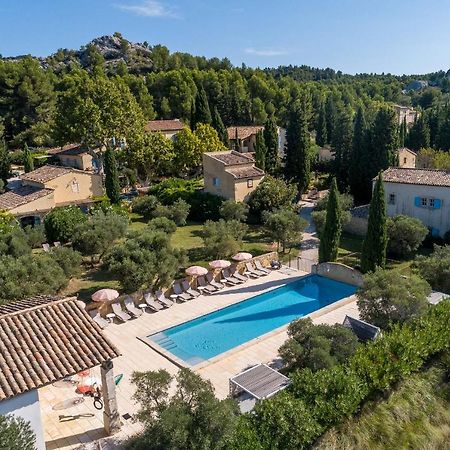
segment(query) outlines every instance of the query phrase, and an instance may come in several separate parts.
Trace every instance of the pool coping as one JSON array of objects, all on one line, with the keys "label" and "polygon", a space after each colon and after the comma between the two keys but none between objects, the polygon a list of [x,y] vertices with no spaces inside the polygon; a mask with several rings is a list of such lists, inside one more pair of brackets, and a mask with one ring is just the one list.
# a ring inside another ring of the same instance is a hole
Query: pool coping
[{"label": "pool coping", "polygon": [[[250,296],[232,303],[226,306],[219,307],[204,314],[188,320],[183,320],[168,327],[162,327],[153,332],[149,335],[143,336],[137,336],[137,339],[144,343],[173,363],[180,368],[187,368],[196,371],[215,363],[220,360],[251,346],[257,343],[287,330],[291,322],[259,336],[213,357],[202,361],[197,364],[191,365],[187,363],[162,347],[155,342],[149,339],[150,336],[160,333],[166,330],[183,324],[195,319],[248,300],[256,295],[250,295]],[[329,305],[327,305],[302,317],[303,318],[307,317],[313,319],[321,316],[356,300],[354,293]],[[313,274],[298,275],[293,279],[287,279],[285,283],[279,286],[275,286],[263,291],[257,295],[263,294],[295,282],[301,279],[312,275]]]}]

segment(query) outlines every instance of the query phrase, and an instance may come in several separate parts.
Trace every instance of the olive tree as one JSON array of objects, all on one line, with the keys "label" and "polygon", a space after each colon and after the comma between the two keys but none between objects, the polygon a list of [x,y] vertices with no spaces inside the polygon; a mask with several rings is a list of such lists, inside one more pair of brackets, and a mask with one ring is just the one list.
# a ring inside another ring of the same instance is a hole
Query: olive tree
[{"label": "olive tree", "polygon": [[420,220],[409,216],[402,215],[398,215],[387,219],[388,248],[388,252],[401,257],[405,257],[417,250],[429,232],[427,228]]}]

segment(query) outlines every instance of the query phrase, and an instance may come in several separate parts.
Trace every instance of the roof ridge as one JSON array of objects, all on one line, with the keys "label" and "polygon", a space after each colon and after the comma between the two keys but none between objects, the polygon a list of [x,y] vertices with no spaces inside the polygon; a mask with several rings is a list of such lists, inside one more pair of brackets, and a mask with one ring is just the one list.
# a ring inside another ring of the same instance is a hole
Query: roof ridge
[{"label": "roof ridge", "polygon": [[[0,314],[0,318],[11,317],[20,314],[46,307],[50,305],[54,305],[69,301],[77,301],[76,295],[71,297],[57,298],[53,300],[49,300],[49,301],[32,306],[22,308],[8,313]],[[23,299],[21,300],[17,300],[10,302],[4,305],[10,304],[13,305],[14,303],[18,303],[22,301],[26,301],[28,299]]]}]

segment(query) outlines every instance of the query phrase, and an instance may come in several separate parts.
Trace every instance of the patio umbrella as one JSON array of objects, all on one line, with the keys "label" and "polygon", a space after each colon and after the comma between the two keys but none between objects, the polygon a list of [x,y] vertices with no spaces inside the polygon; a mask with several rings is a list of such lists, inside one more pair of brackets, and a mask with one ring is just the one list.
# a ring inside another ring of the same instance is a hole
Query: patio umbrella
[{"label": "patio umbrella", "polygon": [[214,260],[209,263],[209,266],[214,269],[221,269],[228,268],[231,264],[229,261],[225,260]]},{"label": "patio umbrella", "polygon": [[113,300],[119,297],[119,295],[120,295],[118,291],[113,289],[101,289],[97,291],[96,291],[91,297],[93,301],[100,302],[106,301]]},{"label": "patio umbrella", "polygon": [[252,255],[249,253],[244,252],[240,252],[238,253],[232,257],[233,260],[238,261],[244,261],[252,259]]},{"label": "patio umbrella", "polygon": [[208,271],[206,268],[199,266],[191,266],[186,269],[186,274],[192,276],[200,276],[205,275],[209,272]]}]

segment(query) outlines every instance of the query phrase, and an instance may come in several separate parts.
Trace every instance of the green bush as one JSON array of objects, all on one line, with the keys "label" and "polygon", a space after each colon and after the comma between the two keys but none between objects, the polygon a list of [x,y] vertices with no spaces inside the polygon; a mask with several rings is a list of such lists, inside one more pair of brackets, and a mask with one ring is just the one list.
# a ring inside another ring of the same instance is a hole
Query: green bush
[{"label": "green bush", "polygon": [[56,247],[52,249],[50,255],[57,263],[63,271],[66,277],[71,278],[80,274],[81,270],[82,257],[80,253],[71,249],[67,247]]},{"label": "green bush", "polygon": [[151,219],[148,223],[148,225],[151,230],[157,231],[161,231],[167,234],[172,234],[176,231],[177,227],[176,223],[173,221],[165,217],[157,217],[153,219]]},{"label": "green bush", "polygon": [[[339,195],[339,200],[341,207],[343,211],[347,211],[353,207],[354,201],[352,194],[342,193],[340,194]],[[328,200],[328,195],[326,195],[326,196],[318,200],[314,209],[316,211],[326,211]]]},{"label": "green bush", "polygon": [[45,229],[43,225],[37,225],[33,227],[31,226],[25,226],[24,231],[28,245],[33,248],[40,248],[45,241],[46,243]]},{"label": "green bush", "polygon": [[388,219],[387,223],[388,243],[388,251],[389,253],[403,258],[416,251],[422,243],[428,233],[428,229],[420,220],[404,215],[398,215]]},{"label": "green bush", "polygon": [[434,251],[429,257],[422,256],[418,256],[414,264],[420,274],[431,286],[435,290],[441,291],[450,294],[450,245],[444,246],[440,246],[434,245]]},{"label": "green bush", "polygon": [[177,178],[170,178],[152,186],[149,190],[149,194],[156,196],[161,203],[168,205],[173,203],[180,198],[190,203],[189,199],[193,193],[203,188],[203,181],[198,179],[188,180]]},{"label": "green bush", "polygon": [[9,414],[7,415],[0,415],[0,450],[34,450],[36,447],[36,438],[30,423],[26,421],[21,417]]},{"label": "green bush", "polygon": [[64,243],[71,241],[75,227],[87,220],[87,216],[76,206],[68,206],[66,207],[61,207],[55,208],[49,212],[44,221],[45,231],[47,239],[50,243],[57,241]]},{"label": "green bush", "polygon": [[174,222],[178,226],[182,226],[186,225],[186,221],[189,214],[190,206],[188,203],[180,198],[170,205],[159,205],[155,208],[151,214],[152,218],[164,217]]},{"label": "green bush", "polygon": [[224,200],[224,199],[218,196],[208,193],[200,191],[194,191],[186,201],[191,205],[190,213],[189,217],[191,221],[204,222],[208,220],[217,220],[220,216],[220,209]]},{"label": "green bush", "polygon": [[20,227],[15,227],[8,232],[4,234],[0,234],[0,255],[9,255],[15,257],[31,254],[31,247],[27,241],[27,237],[24,231]]},{"label": "green bush", "polygon": [[249,210],[249,206],[245,203],[239,202],[229,199],[230,200],[225,200],[222,204],[220,208],[220,214],[223,219],[227,221],[230,220],[237,220],[242,222],[246,221]]},{"label": "green bush", "polygon": [[132,212],[138,214],[142,215],[144,219],[149,220],[152,216],[154,210],[158,207],[159,203],[158,199],[152,195],[148,195],[146,196],[138,197],[133,200],[131,206]]}]

